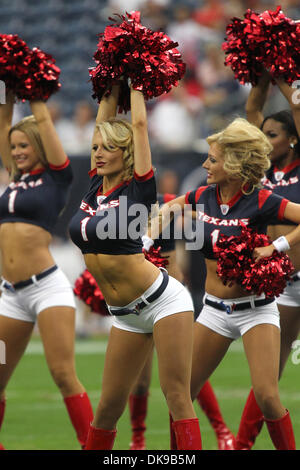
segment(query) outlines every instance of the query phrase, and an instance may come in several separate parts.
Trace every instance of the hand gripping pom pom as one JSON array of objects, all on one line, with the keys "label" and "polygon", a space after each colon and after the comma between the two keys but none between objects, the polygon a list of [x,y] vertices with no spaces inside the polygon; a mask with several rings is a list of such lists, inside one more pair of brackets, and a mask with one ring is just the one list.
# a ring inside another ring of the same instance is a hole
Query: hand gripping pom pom
[{"label": "hand gripping pom pom", "polygon": [[274,84],[276,78],[281,78],[290,84],[299,79],[300,77],[299,63],[300,59],[300,23],[293,20],[285,16],[279,7],[274,11],[267,10],[259,15],[248,8],[243,20],[238,18],[233,18],[226,29],[227,38],[222,47],[226,54],[225,65],[230,67],[241,84],[250,83],[255,86],[262,72],[262,67],[268,70]]},{"label": "hand gripping pom pom", "polygon": [[75,295],[91,308],[92,312],[105,316],[110,315],[105,301],[102,293],[96,281],[87,269],[75,280],[74,293]]},{"label": "hand gripping pom pom", "polygon": [[105,92],[110,95],[112,84],[120,82],[120,92],[118,105],[120,113],[130,110],[130,92],[127,81],[129,77],[133,88],[142,92],[146,100],[159,96],[170,91],[172,86],[176,86],[185,73],[185,66],[177,49],[178,43],[173,42],[169,37],[162,32],[154,32],[140,24],[140,12],[126,13],[127,17],[118,15],[121,22],[107,26],[104,32],[99,35],[98,48],[93,57],[97,65],[89,69],[93,90],[93,97],[100,101]]},{"label": "hand gripping pom pom", "polygon": [[286,254],[280,253],[275,250],[270,257],[263,258],[257,262],[252,258],[252,254],[255,247],[266,246],[273,242],[264,234],[259,234],[243,225],[240,236],[221,236],[214,247],[214,252],[217,259],[217,273],[225,285],[235,283],[241,286],[244,290],[250,294],[260,295],[264,293],[266,297],[279,296],[283,291],[290,276],[294,269],[290,259]]},{"label": "hand gripping pom pom", "polygon": [[147,251],[143,249],[143,252],[145,256],[145,258],[159,268],[162,267],[162,268],[166,268],[168,264],[168,258],[160,255],[161,247],[158,247],[156,250],[152,245],[148,251]]},{"label": "hand gripping pom pom", "polygon": [[55,61],[52,56],[37,48],[29,49],[25,42],[16,35],[0,35],[0,80],[5,82],[7,89],[12,90],[18,100],[42,100],[46,101],[54,92],[58,91],[61,86],[59,82],[60,69],[55,65]]}]

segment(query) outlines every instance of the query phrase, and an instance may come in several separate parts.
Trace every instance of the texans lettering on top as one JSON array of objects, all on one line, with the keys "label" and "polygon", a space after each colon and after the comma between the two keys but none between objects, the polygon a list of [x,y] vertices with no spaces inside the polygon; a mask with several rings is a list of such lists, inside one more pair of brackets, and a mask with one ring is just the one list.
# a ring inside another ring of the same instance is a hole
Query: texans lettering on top
[{"label": "texans lettering on top", "polygon": [[[106,193],[102,195],[102,177],[97,175],[96,169],[90,172],[91,182],[90,188],[84,196],[78,211],[73,217],[70,223],[69,228],[71,237],[74,243],[79,247],[83,254],[92,253],[117,254],[129,254],[142,253],[142,242],[140,237],[133,239],[127,231],[129,225],[135,219],[136,215],[130,215],[130,207],[134,204],[138,203],[142,204],[150,211],[151,205],[156,203],[156,185],[153,171],[142,177],[135,174],[133,178],[129,181],[121,183]],[[120,216],[120,196],[126,196],[126,217]],[[113,217],[109,217],[110,227],[104,226],[107,220],[107,209]],[[126,232],[126,237],[120,236]],[[113,236],[108,233],[109,228]],[[103,229],[103,233],[99,232]]]},{"label": "texans lettering on top", "polygon": [[51,165],[47,168],[30,172],[22,175],[19,181],[10,183],[0,199],[0,217],[1,223],[10,222],[22,222],[40,226],[51,233],[57,221],[59,214],[66,204],[69,190],[73,179],[73,175],[69,159],[65,164],[58,167]]},{"label": "texans lettering on top", "polygon": [[214,259],[213,246],[221,235],[232,236],[236,236],[240,235],[242,224],[246,225],[255,229],[259,233],[266,233],[267,226],[272,219],[278,221],[282,220],[285,208],[288,201],[265,189],[255,189],[251,194],[246,195],[239,191],[231,200],[226,203],[229,209],[225,211],[220,207],[223,205],[220,196],[218,186],[212,185],[210,186],[203,186],[191,191],[186,194],[186,203],[192,205],[192,209],[197,212],[197,218],[203,224],[198,228],[204,230],[204,244],[201,250],[206,258]]}]

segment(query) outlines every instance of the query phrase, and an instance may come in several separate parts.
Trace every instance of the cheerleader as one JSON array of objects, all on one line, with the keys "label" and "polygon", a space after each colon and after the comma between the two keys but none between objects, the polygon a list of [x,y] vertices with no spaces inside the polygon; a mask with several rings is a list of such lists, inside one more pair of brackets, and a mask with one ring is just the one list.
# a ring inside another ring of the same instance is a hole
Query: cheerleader
[{"label": "cheerleader", "polygon": [[147,221],[151,204],[156,204],[156,189],[148,137],[146,111],[143,93],[130,87],[132,123],[114,118],[118,101],[119,85],[114,85],[110,95],[103,97],[100,103],[92,145],[91,170],[91,185],[70,225],[70,232],[73,242],[82,250],[87,268],[97,281],[114,319],[109,338],[104,367],[101,396],[94,420],[90,428],[86,449],[112,449],[116,433],[116,425],[126,406],[130,392],[137,379],[154,344],[157,352],[161,387],[173,417],[178,449],[201,449],[201,439],[199,426],[189,393],[192,351],[193,311],[192,299],[183,285],[147,260],[142,252],[143,243],[140,237],[129,229],[135,221],[133,211],[135,203],[147,209]]},{"label": "cheerleader", "polygon": [[84,447],[90,422],[93,418],[92,409],[87,393],[77,377],[74,363],[75,305],[72,288],[65,275],[55,263],[49,249],[55,224],[66,203],[68,193],[72,180],[71,166],[59,140],[45,103],[41,101],[29,102],[33,115],[26,117],[11,128],[14,98],[10,91],[7,97],[7,104],[0,104],[0,151],[3,163],[10,175],[10,183],[0,198],[0,242],[2,261],[2,273],[0,307],[0,336],[6,347],[6,364],[0,367],[0,425],[3,420],[5,408],[5,390],[9,380],[24,352],[30,339],[34,327],[37,323],[43,343],[47,363],[52,376],[62,395],[79,442]]},{"label": "cheerleader", "polygon": [[204,306],[195,323],[191,387],[192,400],[224,357],[232,341],[241,336],[249,365],[253,389],[258,403],[263,413],[271,438],[276,449],[285,450],[295,450],[295,442],[292,425],[289,413],[280,401],[278,386],[280,346],[280,335],[279,312],[274,298],[263,295],[250,295],[235,283],[226,286],[217,274],[217,261],[214,255],[214,246],[221,235],[240,235],[241,223],[262,233],[266,232],[268,220],[275,219],[280,223],[284,218],[297,225],[290,233],[275,240],[270,245],[253,249],[253,257],[256,261],[272,255],[273,251],[286,251],[295,246],[300,240],[300,205],[290,201],[260,187],[260,181],[270,164],[269,157],[272,147],[267,138],[257,127],[242,119],[237,119],[222,131],[208,138],[209,148],[208,157],[203,166],[208,172],[207,185],[198,188],[166,204],[161,211],[162,221],[174,204],[182,209],[186,204],[191,205],[201,223],[204,236],[202,251],[206,259],[207,275],[203,302]]}]

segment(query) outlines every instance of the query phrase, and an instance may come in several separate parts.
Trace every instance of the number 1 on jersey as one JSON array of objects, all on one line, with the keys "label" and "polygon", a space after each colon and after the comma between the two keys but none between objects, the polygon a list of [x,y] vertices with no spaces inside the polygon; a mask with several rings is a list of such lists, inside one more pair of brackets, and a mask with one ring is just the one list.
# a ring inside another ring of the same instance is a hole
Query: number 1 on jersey
[{"label": "number 1 on jersey", "polygon": [[212,245],[213,249],[216,243],[217,243],[220,232],[220,230],[219,229],[215,229],[211,234]]},{"label": "number 1 on jersey", "polygon": [[13,190],[9,195],[8,200],[8,209],[9,213],[14,213],[15,211],[15,201],[17,193],[17,190]]},{"label": "number 1 on jersey", "polygon": [[88,222],[91,218],[92,217],[85,217],[82,221],[81,219],[80,225],[81,223],[81,234],[84,241],[88,241],[87,235],[86,232],[86,226]]}]

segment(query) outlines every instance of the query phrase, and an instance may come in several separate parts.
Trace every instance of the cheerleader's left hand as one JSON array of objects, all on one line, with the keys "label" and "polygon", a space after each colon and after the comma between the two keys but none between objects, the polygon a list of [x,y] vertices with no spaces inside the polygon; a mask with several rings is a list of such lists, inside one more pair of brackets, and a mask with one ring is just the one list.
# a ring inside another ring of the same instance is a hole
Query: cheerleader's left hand
[{"label": "cheerleader's left hand", "polygon": [[273,254],[274,248],[273,244],[270,244],[270,245],[262,247],[256,247],[253,251],[253,256],[252,254],[253,259],[257,262],[261,260],[262,258],[269,257]]}]

